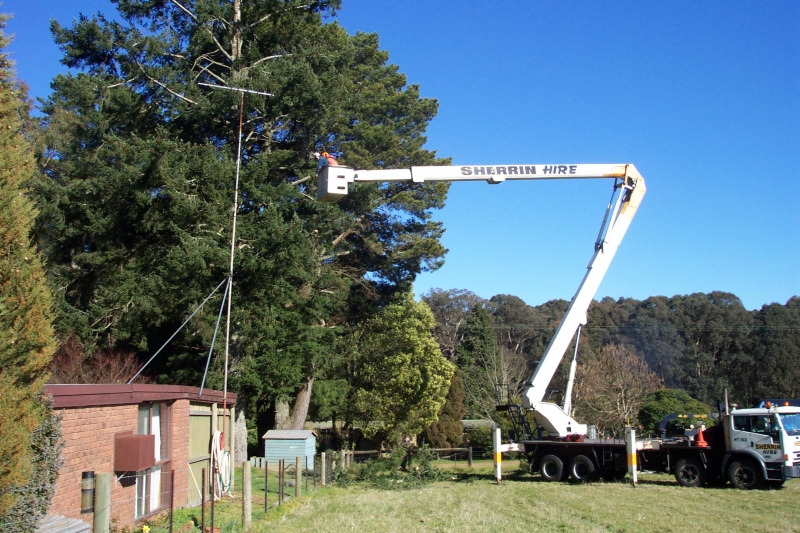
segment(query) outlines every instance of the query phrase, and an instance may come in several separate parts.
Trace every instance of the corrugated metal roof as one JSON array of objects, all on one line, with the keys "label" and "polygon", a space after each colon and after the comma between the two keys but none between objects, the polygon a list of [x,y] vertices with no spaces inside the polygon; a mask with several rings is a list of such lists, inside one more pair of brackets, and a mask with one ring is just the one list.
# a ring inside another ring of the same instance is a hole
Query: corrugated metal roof
[{"label": "corrugated metal roof", "polygon": [[91,525],[86,522],[76,519],[70,519],[60,515],[48,515],[41,520],[35,533],[89,533]]},{"label": "corrugated metal roof", "polygon": [[312,435],[316,437],[316,433],[309,430],[268,430],[262,437],[262,439],[275,440],[303,440],[307,439]]}]

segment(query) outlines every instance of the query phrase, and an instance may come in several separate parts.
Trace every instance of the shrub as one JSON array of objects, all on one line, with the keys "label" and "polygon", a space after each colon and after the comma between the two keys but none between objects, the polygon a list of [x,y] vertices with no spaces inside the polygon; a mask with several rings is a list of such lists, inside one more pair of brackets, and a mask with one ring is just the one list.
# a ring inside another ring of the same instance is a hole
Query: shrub
[{"label": "shrub", "polygon": [[[660,389],[647,396],[644,400],[639,411],[638,418],[644,429],[652,432],[656,431],[661,420],[667,415],[673,413],[700,414],[709,414],[711,410],[708,405],[693,398],[688,393],[678,389]],[[713,424],[712,419],[702,421],[707,425]]]},{"label": "shrub", "polygon": [[347,484],[357,482],[367,483],[375,487],[388,490],[402,490],[415,489],[433,482],[445,479],[446,475],[431,464],[435,456],[426,445],[420,448],[413,447],[400,447],[394,450],[389,454],[359,464],[353,465],[347,470],[337,468],[341,461],[337,459],[337,467],[334,474],[334,478],[338,483]]},{"label": "shrub", "polygon": [[59,469],[62,463],[61,458],[62,443],[60,419],[53,411],[53,400],[44,392],[40,392],[37,399],[43,407],[45,420],[31,433],[32,474],[27,483],[17,489],[19,495],[13,506],[5,516],[0,517],[0,531],[7,533],[23,533],[35,530],[39,520],[45,515],[55,490]]}]

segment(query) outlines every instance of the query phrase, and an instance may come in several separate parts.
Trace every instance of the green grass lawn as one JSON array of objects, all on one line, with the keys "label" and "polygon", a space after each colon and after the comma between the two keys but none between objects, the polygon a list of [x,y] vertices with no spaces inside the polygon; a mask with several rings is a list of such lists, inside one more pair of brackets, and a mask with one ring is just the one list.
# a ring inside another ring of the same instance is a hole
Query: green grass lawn
[{"label": "green grass lawn", "polygon": [[[782,490],[740,491],[729,487],[690,489],[679,487],[670,475],[640,474],[640,485],[634,488],[627,483],[593,483],[581,485],[542,482],[540,476],[515,473],[517,461],[504,462],[506,477],[501,485],[494,484],[491,461],[476,461],[472,469],[461,463],[453,467],[452,462],[443,461],[439,465],[446,467],[451,479],[412,490],[381,490],[361,485],[321,488],[290,500],[280,508],[263,511],[263,470],[254,469],[253,532],[259,532],[457,532],[650,532],[800,532],[800,480],[789,481]],[[234,500],[218,505],[216,525],[225,533],[241,532],[241,497],[238,491]],[[175,511],[175,531],[191,517],[199,517],[199,509]],[[165,530],[154,525],[151,533]],[[287,488],[287,494],[294,495],[294,489]]]}]

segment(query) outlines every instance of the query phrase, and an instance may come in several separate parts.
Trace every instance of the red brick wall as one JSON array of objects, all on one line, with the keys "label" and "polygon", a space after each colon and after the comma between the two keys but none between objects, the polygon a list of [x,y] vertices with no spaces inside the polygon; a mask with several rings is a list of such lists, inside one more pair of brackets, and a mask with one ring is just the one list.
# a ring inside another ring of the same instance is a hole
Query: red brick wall
[{"label": "red brick wall", "polygon": [[[92,514],[80,514],[81,476],[83,471],[112,472],[111,509],[112,525],[119,527],[135,525],[136,484],[120,481],[114,471],[114,434],[130,430],[136,434],[138,405],[57,409],[62,418],[62,432],[64,447],[62,454],[63,464],[59,472],[56,490],[47,514],[58,514],[92,523]],[[172,435],[171,453],[172,457],[171,468],[175,470],[175,506],[179,507],[187,504],[189,417],[189,400],[180,399],[174,402],[171,407]],[[169,481],[165,475],[162,491],[167,491]]]},{"label": "red brick wall", "polygon": [[188,494],[187,489],[188,485],[189,423],[189,419],[190,404],[189,400],[177,400],[172,406],[172,467],[175,472],[175,490],[174,501],[176,507],[181,507],[186,505],[188,500]]},{"label": "red brick wall", "polygon": [[[81,475],[83,471],[108,472],[113,472],[114,460],[114,434],[125,431],[137,431],[137,405],[79,408],[58,410],[62,418],[62,436],[64,443],[62,455],[63,464],[59,472],[55,493],[47,514],[57,514],[92,522],[92,514],[80,515]],[[135,485],[124,487],[113,477],[111,495],[112,503],[111,521],[116,519],[119,526],[133,524],[136,492]]]}]

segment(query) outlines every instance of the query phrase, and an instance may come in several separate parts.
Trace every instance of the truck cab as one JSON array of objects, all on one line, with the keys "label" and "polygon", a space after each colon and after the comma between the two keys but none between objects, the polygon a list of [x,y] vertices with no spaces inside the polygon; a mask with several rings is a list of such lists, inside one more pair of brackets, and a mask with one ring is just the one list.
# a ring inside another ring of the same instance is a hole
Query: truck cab
[{"label": "truck cab", "polygon": [[779,486],[787,479],[800,477],[800,408],[792,406],[774,406],[766,403],[766,407],[734,410],[724,418],[725,437],[727,453],[723,462],[723,466],[731,483],[739,488],[755,488],[764,483]]}]

